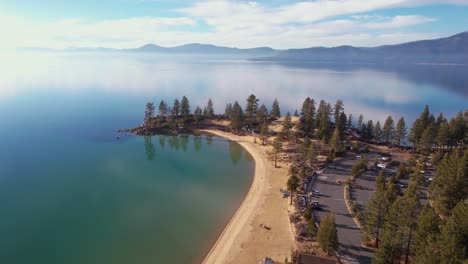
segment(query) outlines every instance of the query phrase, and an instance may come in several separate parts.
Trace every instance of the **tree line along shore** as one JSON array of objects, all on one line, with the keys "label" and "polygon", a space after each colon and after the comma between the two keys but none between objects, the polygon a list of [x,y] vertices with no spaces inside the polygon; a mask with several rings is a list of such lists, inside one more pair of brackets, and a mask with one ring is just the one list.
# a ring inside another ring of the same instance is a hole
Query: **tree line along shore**
[{"label": "tree line along shore", "polygon": [[[171,106],[165,101],[160,101],[157,114],[155,104],[150,102],[146,106],[144,121],[139,127],[123,131],[143,135],[151,135],[163,133],[189,133],[201,129],[218,129],[238,135],[253,135],[256,144],[271,145],[270,158],[276,167],[278,160],[285,161],[290,167],[286,186],[291,194],[291,202],[298,198],[293,196],[310,178],[319,169],[350,152],[362,153],[375,146],[400,153],[407,153],[409,158],[399,164],[396,175],[385,177],[382,171],[376,179],[376,188],[364,211],[357,215],[362,224],[365,245],[376,251],[372,263],[466,263],[468,256],[468,201],[468,152],[466,148],[468,141],[468,109],[449,119],[441,113],[436,116],[431,113],[427,104],[409,130],[403,116],[395,122],[392,116],[388,116],[383,123],[366,120],[361,113],[355,122],[352,115],[345,114],[343,101],[338,99],[333,106],[322,99],[317,105],[314,99],[306,97],[299,112],[281,114],[279,102],[275,99],[270,110],[253,94],[247,97],[245,108],[237,101],[226,105],[224,114],[215,114],[211,98],[203,108],[197,106],[192,113],[188,98],[184,96],[181,100],[175,99]],[[324,253],[334,255],[339,245],[333,213],[322,220],[318,228],[313,213],[314,208],[310,205],[300,212],[300,220],[304,223],[296,234],[307,241],[315,241]],[[370,164],[365,158],[356,162],[350,173],[350,181],[360,176],[362,172],[378,164]],[[434,179],[429,185],[428,192],[423,194],[421,189],[426,183],[421,175],[429,166],[437,170]],[[404,192],[399,191],[394,182],[402,178],[409,178],[410,183]],[[298,262],[298,252],[294,253],[291,262]],[[411,146],[401,146],[404,140],[410,141]],[[427,196],[427,202],[422,202],[421,195]]]}]

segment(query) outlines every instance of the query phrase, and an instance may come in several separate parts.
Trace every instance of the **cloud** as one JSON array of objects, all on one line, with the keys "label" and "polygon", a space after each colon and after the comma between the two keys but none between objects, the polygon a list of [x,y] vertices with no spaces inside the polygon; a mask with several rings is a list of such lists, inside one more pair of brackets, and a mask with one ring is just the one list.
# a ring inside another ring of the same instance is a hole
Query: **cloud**
[{"label": "cloud", "polygon": [[373,29],[379,29],[398,28],[411,26],[430,22],[436,21],[436,19],[426,17],[417,15],[408,15],[406,16],[396,16],[387,21],[383,22],[370,23],[366,25],[368,26],[366,27]]},{"label": "cloud", "polygon": [[[415,14],[386,17],[372,14],[373,11],[397,7],[402,7],[443,2],[434,0],[338,0],[334,1],[328,0],[307,1],[277,5],[272,5],[256,2],[216,0],[189,3],[187,7],[174,10],[179,17],[153,17],[149,16],[120,19],[92,20],[85,18],[69,18],[51,22],[35,21],[19,16],[0,15],[0,36],[6,40],[0,43],[0,47],[46,47],[55,48],[104,46],[114,48],[129,48],[151,43],[168,46],[174,46],[194,42],[245,48],[259,46],[269,46],[282,49],[312,46],[336,46],[345,44],[363,46],[390,44],[421,38],[432,38],[442,36],[437,33],[422,33],[405,31],[401,33],[402,29],[416,25],[436,21],[436,19]],[[468,1],[448,0],[453,4],[468,4]]]}]

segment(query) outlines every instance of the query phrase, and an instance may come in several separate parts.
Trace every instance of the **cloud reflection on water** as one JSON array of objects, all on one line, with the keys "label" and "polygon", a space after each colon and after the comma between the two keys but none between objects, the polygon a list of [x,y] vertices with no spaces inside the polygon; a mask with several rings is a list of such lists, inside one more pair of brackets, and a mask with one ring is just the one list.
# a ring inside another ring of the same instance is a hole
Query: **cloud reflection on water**
[{"label": "cloud reflection on water", "polygon": [[226,102],[238,100],[243,104],[249,94],[254,92],[269,108],[273,99],[278,98],[284,112],[293,111],[300,107],[304,98],[310,96],[317,101],[324,99],[332,103],[338,99],[344,99],[346,111],[356,116],[360,113],[364,113],[366,118],[381,119],[390,114],[395,116],[410,115],[410,121],[421,110],[424,104],[436,101],[435,112],[443,111],[451,115],[463,108],[467,101],[465,96],[457,94],[436,83],[418,83],[402,76],[396,72],[361,68],[356,69],[291,67],[277,64],[252,62],[236,58],[228,58],[224,61],[218,57],[197,56],[111,53],[18,53],[9,55],[0,64],[0,70],[4,73],[0,77],[0,100],[32,91],[38,91],[51,95],[58,89],[69,94],[84,93],[97,90],[108,95],[116,95],[153,100],[157,102],[162,99],[172,102],[173,98],[187,95],[194,109],[196,105],[204,105],[209,97],[213,98],[217,112],[223,112]]}]

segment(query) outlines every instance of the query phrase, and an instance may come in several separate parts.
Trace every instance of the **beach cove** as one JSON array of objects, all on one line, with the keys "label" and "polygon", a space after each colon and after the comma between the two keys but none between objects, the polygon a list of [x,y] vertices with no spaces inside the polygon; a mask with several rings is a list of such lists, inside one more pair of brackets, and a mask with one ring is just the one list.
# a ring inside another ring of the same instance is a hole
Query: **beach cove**
[{"label": "beach cove", "polygon": [[[288,167],[284,164],[281,168],[275,168],[272,162],[267,160],[266,152],[270,147],[259,144],[254,144],[253,136],[237,136],[230,133],[214,130],[203,130],[203,131],[237,142],[248,151],[255,161],[255,173],[253,182],[246,197],[202,263],[258,263],[266,256],[279,260],[290,259],[291,251],[295,249],[294,238],[288,216],[289,200],[281,198],[279,188],[285,189],[286,184]],[[266,230],[262,225],[269,226],[271,230]]]}]

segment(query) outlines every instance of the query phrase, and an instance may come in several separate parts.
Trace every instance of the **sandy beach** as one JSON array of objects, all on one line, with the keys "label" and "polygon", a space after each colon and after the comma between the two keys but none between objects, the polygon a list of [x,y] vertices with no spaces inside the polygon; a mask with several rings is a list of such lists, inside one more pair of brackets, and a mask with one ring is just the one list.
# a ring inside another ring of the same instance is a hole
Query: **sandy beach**
[{"label": "sandy beach", "polygon": [[[255,173],[251,188],[240,207],[234,215],[202,263],[208,264],[215,263],[259,263],[266,255],[274,260],[283,262],[286,258],[290,259],[291,252],[295,247],[294,238],[288,216],[289,200],[281,197],[280,188],[286,189],[287,174],[288,170],[287,165],[278,163],[281,168],[274,168],[273,162],[267,160],[266,151],[272,147],[263,146],[259,143],[255,144],[252,136],[239,137],[229,133],[215,130],[202,130],[204,131],[237,142],[251,154],[255,161]],[[260,226],[265,225],[271,228],[270,231]]]}]

